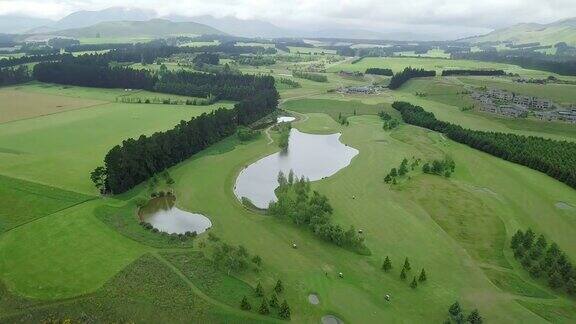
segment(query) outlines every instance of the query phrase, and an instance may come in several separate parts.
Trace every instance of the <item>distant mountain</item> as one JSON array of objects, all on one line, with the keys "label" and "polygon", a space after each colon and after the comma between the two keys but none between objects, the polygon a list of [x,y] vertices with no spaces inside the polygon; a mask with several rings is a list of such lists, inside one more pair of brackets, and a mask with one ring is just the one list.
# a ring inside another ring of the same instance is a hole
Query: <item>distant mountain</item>
[{"label": "distant mountain", "polygon": [[154,11],[141,9],[120,7],[113,7],[97,11],[79,11],[71,14],[48,26],[49,27],[55,30],[73,29],[91,26],[104,22],[119,21],[146,21],[157,17],[156,13]]},{"label": "distant mountain", "polygon": [[5,33],[16,34],[25,32],[33,28],[35,28],[53,23],[53,20],[39,18],[29,17],[10,15],[4,15],[0,17],[0,32]]},{"label": "distant mountain", "polygon": [[218,18],[206,15],[206,16],[189,17],[173,15],[163,18],[173,21],[190,21],[210,26],[231,35],[242,37],[248,37],[275,38],[293,36],[291,31],[278,27],[271,23],[259,20],[245,20],[232,17],[226,17]]},{"label": "distant mountain", "polygon": [[162,19],[153,19],[146,21],[120,21],[104,22],[91,26],[82,28],[62,30],[50,33],[46,36],[59,36],[77,38],[91,38],[95,37],[108,38],[140,38],[138,37],[157,38],[171,36],[189,36],[211,34],[216,34],[221,35],[226,33],[205,25],[192,22],[173,22]]},{"label": "distant mountain", "polygon": [[565,42],[570,45],[576,46],[576,18],[571,18],[547,24],[528,23],[518,24],[510,27],[499,29],[485,35],[466,38],[461,40],[474,43],[502,41],[511,42],[517,44],[538,42],[544,45],[552,45],[561,42]]}]

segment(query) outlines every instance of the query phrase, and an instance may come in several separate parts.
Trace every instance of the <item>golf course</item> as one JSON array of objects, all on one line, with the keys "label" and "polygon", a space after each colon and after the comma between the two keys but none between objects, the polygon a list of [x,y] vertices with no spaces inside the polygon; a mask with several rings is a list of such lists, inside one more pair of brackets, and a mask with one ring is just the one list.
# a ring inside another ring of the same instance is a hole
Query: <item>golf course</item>
[{"label": "golf course", "polygon": [[[575,82],[576,78],[510,64],[434,57],[367,57],[359,59],[338,57],[331,48],[290,46],[299,62],[280,59],[265,67],[244,65],[222,60],[215,68],[237,69],[241,76],[272,81],[279,94],[277,109],[230,131],[222,126],[200,149],[163,165],[155,174],[125,189],[95,185],[94,170],[111,161],[115,149],[136,150],[135,145],[162,135],[186,131],[187,121],[214,118],[238,112],[245,97],[212,100],[207,97],[120,87],[92,87],[36,80],[0,88],[0,323],[104,323],[115,322],[182,323],[285,323],[457,323],[449,310],[457,301],[464,318],[476,310],[487,323],[575,323],[576,303],[568,284],[552,288],[546,275],[534,276],[511,246],[514,233],[530,231],[545,238],[545,247],[555,243],[568,262],[576,263],[576,189],[530,165],[516,163],[458,141],[441,132],[407,122],[397,108],[397,102],[407,102],[433,114],[438,120],[477,132],[497,132],[564,143],[576,143],[576,123],[501,116],[464,108],[475,104],[470,91],[486,87],[545,97],[560,103],[576,105],[576,85],[570,83],[537,85],[512,81],[513,76],[440,76],[443,69],[497,69],[526,78],[546,78],[551,75]],[[144,219],[146,208],[156,200],[166,198],[178,212],[203,216],[204,227],[173,234],[161,231]],[[387,88],[390,76],[363,74],[367,68],[387,68],[398,74],[408,67],[437,71],[436,76],[413,78],[394,90]],[[134,73],[161,73],[176,78],[177,72],[206,75],[183,63],[144,64],[135,62],[123,64]],[[278,199],[268,207],[268,199],[261,207],[256,200],[238,193],[243,172],[254,177],[249,185],[274,182],[266,194]],[[318,227],[297,218],[318,206],[324,206],[328,219]],[[294,70],[316,64],[324,70],[292,75]],[[428,172],[426,166],[444,163],[448,172]],[[357,88],[373,85],[378,89],[371,93],[352,92]],[[294,117],[290,123],[275,123],[278,116]],[[311,207],[297,200],[308,191]],[[145,152],[155,155],[158,149],[149,142]],[[325,81],[313,80],[312,72],[326,77]],[[134,152],[134,161],[143,161],[146,157]],[[205,123],[198,129],[208,129],[217,123]],[[321,232],[318,228],[332,229],[335,234]],[[279,177],[276,167],[289,179]],[[121,168],[131,162],[121,160]],[[259,46],[248,42],[242,47]]]}]

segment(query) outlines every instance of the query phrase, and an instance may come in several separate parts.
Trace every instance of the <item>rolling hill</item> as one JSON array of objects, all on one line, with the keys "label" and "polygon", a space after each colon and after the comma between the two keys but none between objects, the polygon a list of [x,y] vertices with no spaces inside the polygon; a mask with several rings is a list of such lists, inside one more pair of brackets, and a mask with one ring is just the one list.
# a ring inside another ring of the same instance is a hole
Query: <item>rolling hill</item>
[{"label": "rolling hill", "polygon": [[565,42],[570,45],[576,45],[576,18],[571,18],[547,24],[527,23],[515,25],[507,28],[499,29],[485,35],[466,38],[462,40],[474,43],[502,41],[511,42],[517,44],[539,42],[544,45],[553,45],[559,42]]},{"label": "rolling hill", "polygon": [[82,28],[62,30],[47,34],[53,36],[59,36],[77,38],[92,38],[96,37],[103,38],[146,38],[144,37],[152,38],[172,36],[180,35],[185,36],[212,34],[217,34],[221,35],[225,33],[214,28],[202,24],[191,22],[176,22],[160,19],[154,19],[146,21],[122,21],[104,22],[91,26]]}]

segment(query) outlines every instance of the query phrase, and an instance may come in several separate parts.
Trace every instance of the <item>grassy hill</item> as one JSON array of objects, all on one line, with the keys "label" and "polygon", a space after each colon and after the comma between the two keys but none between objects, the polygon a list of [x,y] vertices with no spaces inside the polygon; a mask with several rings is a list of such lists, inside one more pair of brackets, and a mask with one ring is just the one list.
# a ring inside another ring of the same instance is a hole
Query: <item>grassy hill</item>
[{"label": "grassy hill", "polygon": [[134,37],[143,38],[147,37],[151,38],[181,35],[225,34],[214,28],[202,24],[191,22],[172,22],[167,20],[155,19],[146,21],[124,21],[104,22],[88,27],[64,30],[50,33],[55,36],[63,36],[77,38],[127,38]]},{"label": "grassy hill", "polygon": [[510,27],[496,30],[488,34],[481,36],[467,38],[464,40],[473,43],[500,41],[510,41],[517,44],[536,42],[546,45],[552,45],[561,42],[565,42],[570,45],[576,45],[576,18],[572,18],[548,24],[542,24],[528,23],[515,25]]}]

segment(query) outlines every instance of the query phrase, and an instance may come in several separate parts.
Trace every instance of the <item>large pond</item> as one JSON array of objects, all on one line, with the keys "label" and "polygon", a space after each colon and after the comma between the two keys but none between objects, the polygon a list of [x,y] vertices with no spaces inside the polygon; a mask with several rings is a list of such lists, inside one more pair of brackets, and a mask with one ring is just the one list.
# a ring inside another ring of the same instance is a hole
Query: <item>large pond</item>
[{"label": "large pond", "polygon": [[175,207],[175,197],[163,197],[151,200],[148,204],[139,211],[139,216],[141,220],[150,224],[161,232],[181,234],[185,234],[187,232],[195,232],[199,234],[211,227],[211,221],[206,217],[204,215],[186,212]]},{"label": "large pond", "polygon": [[241,172],[236,181],[234,192],[239,199],[246,196],[257,208],[267,208],[270,201],[277,201],[274,191],[278,186],[277,178],[280,171],[287,174],[292,170],[297,177],[303,176],[312,181],[319,180],[332,175],[350,164],[352,158],[358,154],[358,150],[343,144],[339,141],[340,134],[322,135],[316,135],[303,133],[295,129],[291,129],[288,149],[268,156],[250,165]]}]

